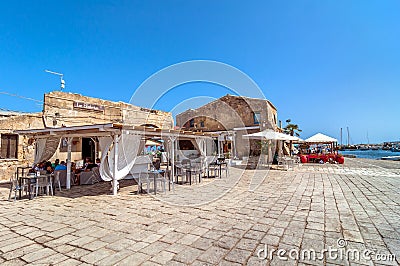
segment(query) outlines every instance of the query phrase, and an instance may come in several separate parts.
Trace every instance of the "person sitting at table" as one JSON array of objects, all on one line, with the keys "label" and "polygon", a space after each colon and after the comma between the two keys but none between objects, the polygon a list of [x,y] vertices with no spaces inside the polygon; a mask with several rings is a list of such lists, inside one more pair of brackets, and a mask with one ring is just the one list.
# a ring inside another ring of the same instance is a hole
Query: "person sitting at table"
[{"label": "person sitting at table", "polygon": [[81,169],[81,170],[85,170],[87,166],[91,163],[91,159],[92,158],[89,157],[85,158],[85,163],[84,163],[82,168]]},{"label": "person sitting at table", "polygon": [[84,167],[79,170],[77,174],[76,172],[75,178],[76,176],[75,180],[76,184],[79,184],[80,182],[80,176],[81,172],[88,172],[92,170],[93,169],[91,168],[98,167],[97,164],[93,163],[91,159],[89,158],[87,158],[86,162]]},{"label": "person sitting at table", "polygon": [[52,164],[52,168],[55,169],[57,165],[59,165],[60,162],[59,159],[56,159],[54,163]]},{"label": "person sitting at table", "polygon": [[51,174],[52,173],[54,169],[53,170],[52,164],[49,160],[48,163],[47,161],[45,165],[45,169],[47,173],[47,174]]},{"label": "person sitting at table", "polygon": [[97,167],[99,166],[95,163],[92,163],[94,162],[90,159],[89,158],[89,163],[87,165],[85,169],[85,171],[90,171],[93,169],[91,168]]},{"label": "person sitting at table", "polygon": [[41,162],[37,164],[36,165],[34,168],[35,172],[38,171],[45,170],[44,163],[45,162]]},{"label": "person sitting at table", "polygon": [[64,161],[60,161],[62,162],[56,166],[55,166],[54,170],[56,171],[61,170],[67,170],[67,167]]}]

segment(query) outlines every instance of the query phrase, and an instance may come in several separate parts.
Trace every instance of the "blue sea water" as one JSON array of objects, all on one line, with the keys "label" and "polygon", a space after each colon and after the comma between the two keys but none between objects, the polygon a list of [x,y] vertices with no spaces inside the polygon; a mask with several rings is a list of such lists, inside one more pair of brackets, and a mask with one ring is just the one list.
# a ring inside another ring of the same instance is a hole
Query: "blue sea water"
[{"label": "blue sea water", "polygon": [[379,159],[383,157],[390,156],[400,156],[400,152],[393,152],[389,150],[348,150],[344,151],[339,151],[339,153],[343,154],[347,154],[356,155],[357,159],[358,158]]}]

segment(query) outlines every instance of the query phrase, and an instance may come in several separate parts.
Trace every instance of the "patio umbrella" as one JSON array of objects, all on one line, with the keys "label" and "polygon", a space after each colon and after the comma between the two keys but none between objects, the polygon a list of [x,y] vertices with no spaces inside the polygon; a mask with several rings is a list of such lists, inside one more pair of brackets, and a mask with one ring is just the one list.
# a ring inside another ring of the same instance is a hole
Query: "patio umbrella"
[{"label": "patio umbrella", "polygon": [[301,139],[297,137],[285,134],[271,130],[263,130],[265,131],[258,132],[251,134],[243,135],[243,138],[256,139],[279,140],[288,141],[301,141]]},{"label": "patio umbrella", "polygon": [[161,146],[161,143],[151,140],[147,140],[145,144],[145,146]]},{"label": "patio umbrella", "polygon": [[310,143],[319,143],[323,144],[324,143],[326,144],[331,143],[338,142],[338,140],[334,138],[328,136],[321,133],[318,133],[305,140],[305,142]]}]

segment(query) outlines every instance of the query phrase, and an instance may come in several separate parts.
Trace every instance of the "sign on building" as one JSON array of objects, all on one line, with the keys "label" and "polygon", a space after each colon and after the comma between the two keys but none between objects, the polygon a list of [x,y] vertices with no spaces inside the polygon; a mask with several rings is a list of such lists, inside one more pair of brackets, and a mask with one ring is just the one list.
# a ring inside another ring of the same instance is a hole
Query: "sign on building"
[{"label": "sign on building", "polygon": [[105,107],[100,105],[93,104],[81,102],[74,102],[73,105],[74,108],[90,110],[91,111],[96,111],[103,112],[105,109]]}]

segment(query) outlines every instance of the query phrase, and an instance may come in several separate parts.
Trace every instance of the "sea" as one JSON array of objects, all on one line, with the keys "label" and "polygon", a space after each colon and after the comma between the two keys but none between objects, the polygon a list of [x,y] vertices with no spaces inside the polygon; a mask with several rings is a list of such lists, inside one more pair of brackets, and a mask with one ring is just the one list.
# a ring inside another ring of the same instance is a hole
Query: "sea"
[{"label": "sea", "polygon": [[351,150],[339,151],[339,153],[344,154],[349,154],[354,155],[358,158],[378,159],[381,159],[382,157],[391,156],[400,156],[400,152],[393,152],[389,150],[384,150],[378,149],[380,150]]}]

